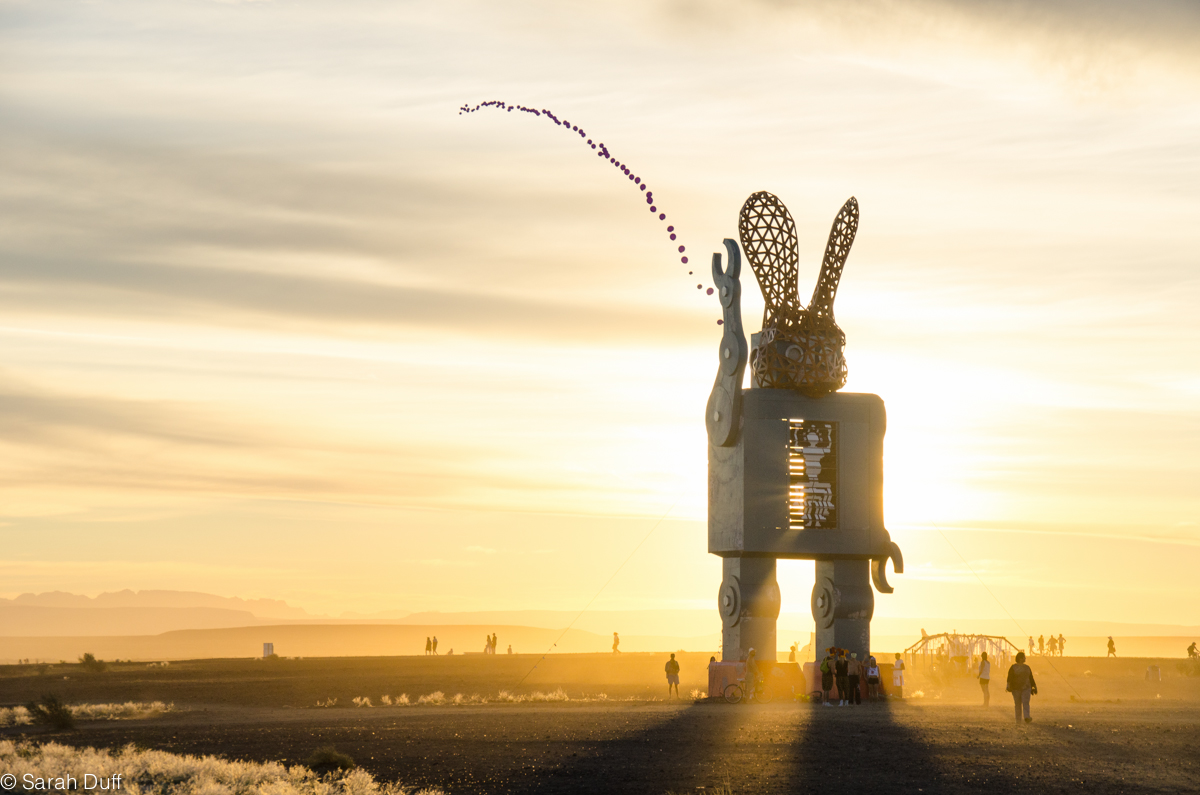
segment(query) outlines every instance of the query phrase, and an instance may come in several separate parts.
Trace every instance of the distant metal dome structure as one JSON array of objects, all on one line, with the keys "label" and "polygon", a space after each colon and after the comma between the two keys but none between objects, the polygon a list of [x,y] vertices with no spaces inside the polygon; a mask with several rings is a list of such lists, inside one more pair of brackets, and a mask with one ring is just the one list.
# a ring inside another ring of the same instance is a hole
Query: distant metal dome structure
[{"label": "distant metal dome structure", "polygon": [[957,660],[965,660],[967,668],[976,663],[981,653],[986,652],[991,663],[1002,666],[1009,664],[1020,648],[1003,636],[994,636],[978,634],[966,634],[954,632],[925,635],[923,630],[923,637],[902,652],[907,665],[920,664],[924,667],[930,667],[943,661],[947,664],[957,664]]}]

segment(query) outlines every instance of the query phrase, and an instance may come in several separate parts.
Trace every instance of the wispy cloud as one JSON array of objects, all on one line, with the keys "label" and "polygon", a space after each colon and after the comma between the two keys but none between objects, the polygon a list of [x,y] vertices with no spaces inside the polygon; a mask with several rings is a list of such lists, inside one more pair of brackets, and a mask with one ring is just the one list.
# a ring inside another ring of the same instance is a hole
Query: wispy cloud
[{"label": "wispy cloud", "polygon": [[[0,19],[6,44],[0,132],[0,476],[6,545],[18,559],[131,560],[190,561],[220,540],[251,573],[280,557],[272,582],[312,582],[316,609],[395,610],[394,598],[365,587],[361,560],[384,581],[402,567],[407,597],[486,606],[501,588],[484,562],[502,550],[529,567],[506,597],[534,605],[594,593],[593,570],[611,570],[669,504],[690,519],[638,554],[679,563],[614,582],[613,600],[706,600],[717,563],[703,552],[705,438],[700,417],[716,366],[717,305],[704,291],[709,255],[736,232],[737,207],[750,190],[771,189],[788,203],[799,227],[804,291],[815,277],[833,212],[854,193],[864,216],[838,299],[854,390],[879,392],[889,402],[888,515],[899,526],[1009,527],[1054,545],[1062,561],[1073,543],[1107,550],[1086,565],[1119,579],[1136,543],[1177,538],[1184,557],[1197,536],[1197,321],[1200,102],[1194,92],[1200,12],[1188,2],[733,2],[361,4],[9,4]],[[585,122],[651,182],[688,246],[689,266],[625,180],[550,125],[512,114],[457,116],[459,103],[497,98],[549,107]],[[933,554],[932,580],[909,591],[931,604],[971,585]],[[1025,553],[1008,540],[971,556],[1008,573]],[[56,589],[79,571],[38,567],[23,574],[30,590]],[[748,268],[743,277],[746,324],[756,327],[761,305]],[[126,566],[98,589],[131,587],[154,575]],[[182,573],[199,590],[215,571]]]}]

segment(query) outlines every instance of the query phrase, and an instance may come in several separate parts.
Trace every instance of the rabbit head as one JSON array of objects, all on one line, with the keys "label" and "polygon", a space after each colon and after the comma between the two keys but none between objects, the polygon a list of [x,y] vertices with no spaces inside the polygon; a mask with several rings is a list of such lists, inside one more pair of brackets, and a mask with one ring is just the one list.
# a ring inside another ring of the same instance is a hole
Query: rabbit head
[{"label": "rabbit head", "polygon": [[757,348],[751,352],[752,386],[763,388],[793,389],[811,397],[819,397],[845,386],[847,371],[844,355],[845,336],[834,320],[833,305],[840,277],[858,227],[859,209],[855,197],[847,200],[833,222],[820,275],[808,307],[801,306],[798,291],[798,256],[795,224],[785,205],[772,193],[761,191],[751,195],[742,207],[739,222],[740,241],[764,296],[765,306],[762,330]]}]

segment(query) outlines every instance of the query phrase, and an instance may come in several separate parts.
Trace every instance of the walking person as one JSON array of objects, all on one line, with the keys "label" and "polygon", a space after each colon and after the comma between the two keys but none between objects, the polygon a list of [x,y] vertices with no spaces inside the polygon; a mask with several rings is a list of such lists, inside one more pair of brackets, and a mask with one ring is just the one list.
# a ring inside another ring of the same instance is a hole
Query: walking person
[{"label": "walking person", "polygon": [[1107,642],[1107,646],[1108,652],[1106,656],[1116,657],[1116,650],[1115,643],[1112,636],[1108,636]]},{"label": "walking person", "polygon": [[839,707],[845,706],[849,695],[848,672],[848,662],[843,649],[838,649],[838,655],[835,664],[835,676],[836,684],[839,695]]},{"label": "walking person", "polygon": [[857,653],[852,652],[848,661],[847,676],[849,690],[848,693],[848,699],[851,705],[861,705],[861,684],[862,664],[857,658]]},{"label": "walking person", "polygon": [[437,650],[438,648],[438,639],[436,635],[432,637],[432,654],[437,656],[438,652]]},{"label": "walking person", "polygon": [[1018,652],[1014,663],[1009,669],[1007,677],[1007,691],[1013,695],[1015,718],[1018,725],[1022,720],[1022,710],[1024,714],[1024,723],[1032,723],[1032,718],[1030,712],[1030,698],[1037,693],[1037,688],[1031,668],[1025,663],[1026,657],[1024,652]]},{"label": "walking person", "polygon": [[1049,652],[1052,657],[1056,655],[1058,649],[1058,645],[1056,637],[1052,634],[1049,639],[1048,644],[1048,648]]},{"label": "walking person", "polygon": [[866,665],[866,673],[868,689],[868,699],[873,700],[879,698],[880,671],[875,656],[869,656]]},{"label": "walking person", "polygon": [[833,688],[834,682],[834,669],[836,664],[836,660],[833,653],[835,649],[829,648],[819,667],[821,678],[821,688],[823,695],[823,706],[832,706],[830,702],[830,692]]},{"label": "walking person", "polygon": [[1028,644],[1029,655],[1033,656],[1034,652],[1035,644],[1033,637],[1029,635]]},{"label": "walking person", "polygon": [[977,676],[983,695],[983,705],[985,709],[990,706],[990,693],[989,689],[990,677],[990,663],[986,652],[982,652]]},{"label": "walking person", "polygon": [[425,655],[432,655],[432,643],[430,637],[427,636],[425,647]]},{"label": "walking person", "polygon": [[672,687],[674,687],[675,698],[679,698],[679,680],[680,666],[676,659],[676,655],[671,652],[669,661],[665,665],[665,671],[668,684],[668,699],[671,695]]},{"label": "walking person", "polygon": [[1058,652],[1060,657],[1064,655],[1065,649],[1065,640],[1064,636],[1060,633],[1058,637]]},{"label": "walking person", "polygon": [[1040,635],[1038,639],[1038,655],[1044,655],[1045,651],[1045,642],[1044,635]]},{"label": "walking person", "polygon": [[620,653],[619,647],[620,641],[618,633],[614,631],[613,636],[613,640],[612,649],[613,653]]}]

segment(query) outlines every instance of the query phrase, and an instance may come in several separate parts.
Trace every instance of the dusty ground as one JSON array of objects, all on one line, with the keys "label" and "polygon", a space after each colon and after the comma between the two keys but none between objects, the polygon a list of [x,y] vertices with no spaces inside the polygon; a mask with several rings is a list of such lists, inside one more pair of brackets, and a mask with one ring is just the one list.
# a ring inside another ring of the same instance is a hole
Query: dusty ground
[{"label": "dusty ground", "polygon": [[[272,680],[268,669],[223,670],[215,663],[197,663],[195,670],[177,669],[173,678],[141,683],[132,671],[92,681],[88,689],[110,695],[86,700],[117,700],[140,688],[147,696],[190,703],[190,710],[152,720],[85,724],[69,735],[38,735],[80,745],[117,746],[128,743],[186,753],[214,753],[236,758],[301,762],[317,747],[332,744],[382,779],[442,787],[453,793],[661,793],[693,791],[729,783],[737,793],[859,790],[865,792],[1052,792],[1124,793],[1200,791],[1200,680],[1177,675],[1163,662],[1164,682],[1145,682],[1145,661],[1083,660],[1038,672],[1043,694],[1034,700],[1034,724],[1016,726],[1007,695],[998,691],[988,712],[972,703],[979,689],[970,682],[950,682],[938,692],[927,682],[927,696],[905,702],[836,709],[783,701],[761,706],[633,701],[625,702],[354,709],[285,708],[276,697],[301,691],[307,679],[316,691],[330,688],[337,678],[356,675],[355,687],[370,684],[372,665],[346,672],[343,661],[313,661],[310,670]],[[409,692],[496,692],[500,687],[482,660],[468,663],[451,678],[446,671],[421,683],[431,670],[420,657],[413,665],[395,660],[374,663],[410,680]],[[560,660],[557,676],[571,680],[573,665],[614,681],[658,662],[622,659],[615,671],[596,673],[604,661]],[[0,700],[49,679],[4,678],[0,673]]]}]

